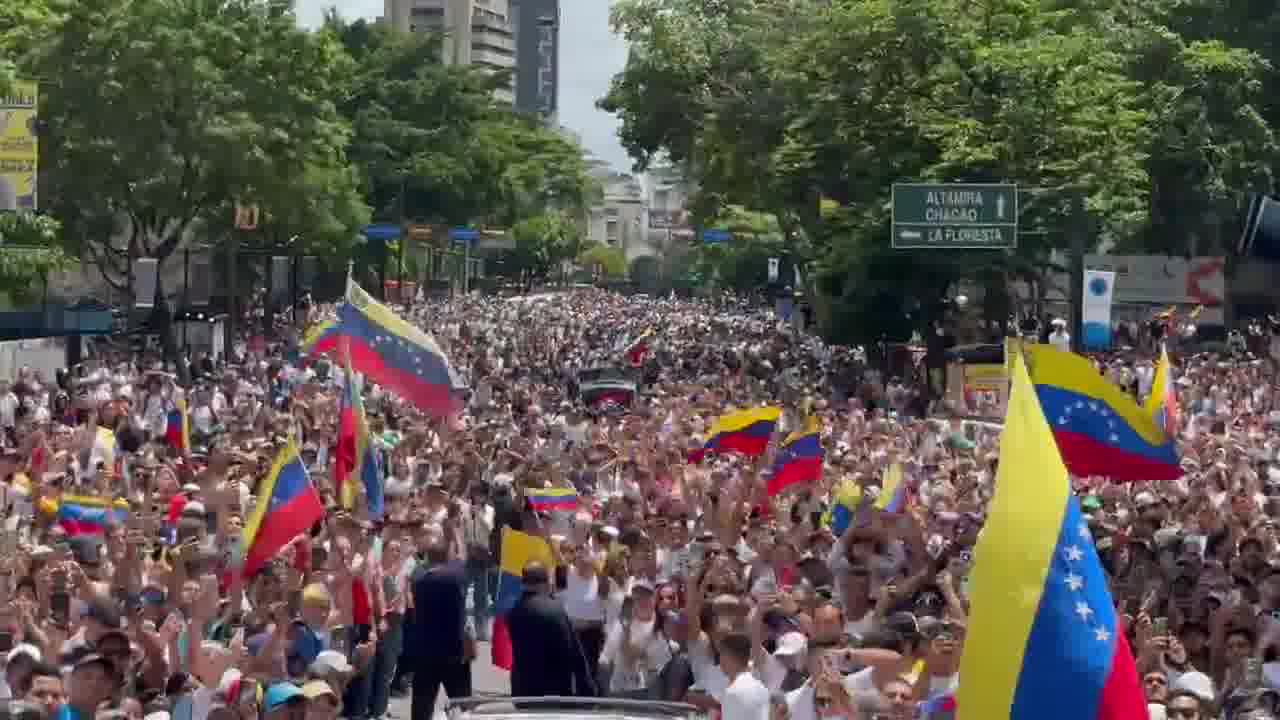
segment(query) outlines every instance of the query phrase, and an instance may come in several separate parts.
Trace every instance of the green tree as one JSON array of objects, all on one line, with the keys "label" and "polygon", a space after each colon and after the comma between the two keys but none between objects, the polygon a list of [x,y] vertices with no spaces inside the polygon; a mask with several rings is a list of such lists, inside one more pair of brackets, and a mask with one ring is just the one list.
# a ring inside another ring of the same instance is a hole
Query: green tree
[{"label": "green tree", "polygon": [[358,67],[341,108],[354,127],[349,154],[358,165],[367,195],[376,215],[392,221],[401,218],[452,225],[492,224],[504,228],[552,209],[583,211],[596,192],[587,174],[580,147],[493,97],[508,79],[475,67],[442,64],[440,57],[442,38],[437,35],[402,33],[360,21],[349,23],[331,14],[324,32],[340,40]]},{"label": "green tree", "polygon": [[[46,87],[42,109],[51,161],[45,167],[55,212],[82,243],[81,251],[117,289],[125,290],[130,258],[153,257],[162,264],[190,240],[226,228],[237,200],[258,205],[267,228],[276,218],[285,232],[349,238],[367,215],[355,194],[357,187],[344,155],[349,130],[332,101],[350,69],[346,53],[329,35],[301,31],[287,4],[242,0],[214,3],[197,0],[136,0],[123,13],[113,0],[91,0],[71,4],[58,32],[37,53],[30,72],[59,81]],[[175,350],[162,286],[157,291],[167,349]]]},{"label": "green tree", "polygon": [[[1116,7],[1091,4],[1087,12],[1026,0],[991,0],[975,5],[957,0],[860,0],[840,3],[749,1],[738,3],[696,3],[691,0],[627,0],[619,5],[614,20],[631,45],[629,61],[601,105],[622,117],[624,145],[640,163],[665,153],[682,166],[701,191],[696,210],[704,222],[732,203],[774,215],[788,255],[819,270],[819,287],[836,307],[826,317],[859,319],[851,332],[875,339],[888,331],[864,318],[928,320],[957,280],[967,278],[987,286],[989,299],[1001,296],[1010,278],[1039,272],[1053,248],[1061,246],[1074,203],[1083,198],[1100,240],[1118,241],[1144,228],[1148,220],[1149,108],[1130,73],[1131,58],[1115,31]],[[1022,224],[1048,232],[1023,239],[1016,253],[905,253],[888,248],[888,203],[891,184],[902,180],[1011,181],[1036,191]]]},{"label": "green tree", "polygon": [[518,221],[512,228],[511,233],[515,248],[502,254],[501,265],[508,276],[520,279],[527,289],[537,282],[550,279],[563,268],[564,263],[579,256],[584,246],[584,237],[581,225],[568,215],[558,212],[550,212]]},{"label": "green tree", "polygon": [[61,224],[54,218],[25,211],[0,213],[0,290],[13,305],[20,306],[38,302],[46,287],[49,275],[72,268],[75,264],[72,258],[64,251]]},{"label": "green tree", "polygon": [[613,247],[599,243],[594,243],[577,255],[577,264],[582,267],[588,269],[596,276],[609,279],[617,279],[625,277],[627,269],[627,263],[625,253],[621,248]]},{"label": "green tree", "polygon": [[17,64],[28,56],[56,27],[61,18],[48,1],[42,0],[8,0],[0,5],[0,94],[7,93],[11,88],[11,83],[19,77]]}]

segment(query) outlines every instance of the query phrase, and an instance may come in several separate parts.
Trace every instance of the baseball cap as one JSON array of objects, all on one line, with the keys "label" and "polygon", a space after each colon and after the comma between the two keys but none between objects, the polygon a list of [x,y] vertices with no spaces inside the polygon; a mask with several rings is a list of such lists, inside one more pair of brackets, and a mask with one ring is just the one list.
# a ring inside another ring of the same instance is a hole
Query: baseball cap
[{"label": "baseball cap", "polygon": [[774,654],[776,656],[794,656],[806,654],[808,645],[806,636],[799,632],[787,632],[779,638]]},{"label": "baseball cap", "polygon": [[98,653],[88,652],[81,656],[72,663],[73,670],[77,670],[86,667],[96,665],[101,667],[110,675],[114,677],[118,676],[117,669],[115,663],[107,657]]},{"label": "baseball cap", "polygon": [[332,672],[345,673],[351,672],[354,668],[342,653],[332,650],[327,650],[319,653],[308,669],[311,674],[323,674]]},{"label": "baseball cap", "polygon": [[303,692],[296,684],[285,682],[272,684],[265,693],[263,701],[263,712],[269,712],[278,709],[292,702],[305,699]]},{"label": "baseball cap", "polygon": [[329,683],[323,680],[313,680],[304,684],[301,689],[304,696],[309,700],[313,700],[327,695],[332,697],[337,698],[337,694]]},{"label": "baseball cap", "polygon": [[7,654],[6,659],[6,663],[12,663],[19,657],[25,655],[37,663],[42,661],[42,653],[36,646],[28,643],[21,643],[12,648]]}]

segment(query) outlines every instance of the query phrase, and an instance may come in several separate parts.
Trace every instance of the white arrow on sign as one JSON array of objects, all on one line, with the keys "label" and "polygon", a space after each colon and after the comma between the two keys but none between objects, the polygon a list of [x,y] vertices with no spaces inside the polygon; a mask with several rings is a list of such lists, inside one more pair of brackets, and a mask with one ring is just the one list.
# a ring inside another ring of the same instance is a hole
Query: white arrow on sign
[{"label": "white arrow on sign", "polygon": [[996,210],[998,219],[1004,219],[1005,213],[1005,196],[1001,194],[997,196],[997,201]]},{"label": "white arrow on sign", "polygon": [[915,230],[902,230],[898,233],[901,240],[918,240],[922,239],[922,233]]}]

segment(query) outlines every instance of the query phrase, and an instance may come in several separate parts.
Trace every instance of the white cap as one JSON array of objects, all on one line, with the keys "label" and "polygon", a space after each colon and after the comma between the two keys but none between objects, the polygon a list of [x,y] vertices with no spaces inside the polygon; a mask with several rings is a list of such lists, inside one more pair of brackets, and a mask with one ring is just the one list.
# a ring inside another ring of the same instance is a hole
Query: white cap
[{"label": "white cap", "polygon": [[26,643],[21,643],[12,648],[7,654],[6,659],[6,663],[12,663],[19,656],[25,654],[37,663],[42,661],[42,654],[39,648],[32,644]]},{"label": "white cap", "polygon": [[807,653],[807,639],[802,633],[793,631],[783,634],[778,640],[774,655],[783,657],[801,655]]},{"label": "white cap", "polygon": [[1204,702],[1211,702],[1216,696],[1212,680],[1202,672],[1192,671],[1181,675],[1173,682],[1173,689],[1186,691],[1195,695]]}]

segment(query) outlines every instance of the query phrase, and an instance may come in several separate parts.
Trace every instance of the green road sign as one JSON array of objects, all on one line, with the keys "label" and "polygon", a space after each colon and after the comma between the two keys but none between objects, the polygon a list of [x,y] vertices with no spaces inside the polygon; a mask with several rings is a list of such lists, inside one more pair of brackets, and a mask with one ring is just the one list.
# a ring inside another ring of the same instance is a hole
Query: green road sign
[{"label": "green road sign", "polygon": [[1018,196],[1016,184],[929,184],[897,183],[892,187],[892,247],[899,249],[931,248],[984,249],[1014,248],[1017,243]]}]

